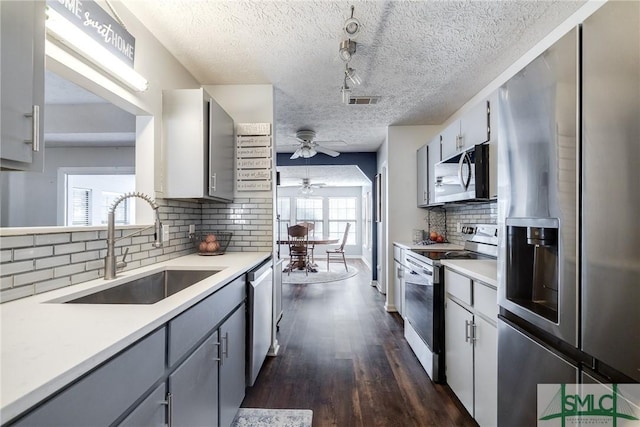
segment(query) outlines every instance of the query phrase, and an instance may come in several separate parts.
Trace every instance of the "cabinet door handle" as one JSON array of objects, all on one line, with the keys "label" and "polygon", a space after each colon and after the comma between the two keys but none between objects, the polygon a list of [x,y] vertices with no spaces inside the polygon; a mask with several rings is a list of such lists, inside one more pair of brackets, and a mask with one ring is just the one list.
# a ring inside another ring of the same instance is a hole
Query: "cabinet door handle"
[{"label": "cabinet door handle", "polygon": [[472,343],[475,343],[477,340],[477,326],[474,322],[470,322],[471,330],[471,337],[470,339]]},{"label": "cabinet door handle", "polygon": [[26,140],[25,143],[32,143],[32,151],[36,152],[40,151],[40,120],[39,105],[33,105],[32,113],[25,114],[25,117],[29,117],[32,118],[32,140]]},{"label": "cabinet door handle", "polygon": [[163,401],[162,404],[167,406],[167,418],[168,420],[167,427],[172,427],[173,425],[173,418],[172,399],[173,401],[172,393],[167,393],[166,401]]},{"label": "cabinet door handle", "polygon": [[224,337],[223,338],[224,342],[223,351],[223,355],[225,359],[228,359],[229,355],[229,334],[230,333],[226,332]]},{"label": "cabinet door handle", "polygon": [[470,330],[471,322],[465,320],[465,342],[469,342],[470,338]]},{"label": "cabinet door handle", "polygon": [[216,186],[217,182],[216,177],[216,173],[212,173],[210,177],[210,190],[211,192],[215,192],[216,190]]}]

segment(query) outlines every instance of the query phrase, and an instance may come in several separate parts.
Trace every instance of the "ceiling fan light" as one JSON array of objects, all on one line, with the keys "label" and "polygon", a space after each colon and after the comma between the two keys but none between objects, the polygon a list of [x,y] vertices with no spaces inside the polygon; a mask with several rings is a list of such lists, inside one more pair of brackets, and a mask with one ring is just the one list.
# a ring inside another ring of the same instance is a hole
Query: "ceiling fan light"
[{"label": "ceiling fan light", "polygon": [[340,45],[339,54],[340,57],[343,61],[348,62],[356,51],[356,42],[349,39],[346,39],[341,41]]}]

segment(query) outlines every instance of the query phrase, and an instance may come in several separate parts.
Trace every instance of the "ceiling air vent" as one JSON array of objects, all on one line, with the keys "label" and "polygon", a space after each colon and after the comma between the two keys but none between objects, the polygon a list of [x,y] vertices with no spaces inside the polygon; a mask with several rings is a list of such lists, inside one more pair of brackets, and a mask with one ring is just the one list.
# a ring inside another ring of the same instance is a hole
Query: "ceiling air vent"
[{"label": "ceiling air vent", "polygon": [[349,101],[350,106],[351,105],[371,105],[376,104],[380,101],[380,96],[352,96]]}]

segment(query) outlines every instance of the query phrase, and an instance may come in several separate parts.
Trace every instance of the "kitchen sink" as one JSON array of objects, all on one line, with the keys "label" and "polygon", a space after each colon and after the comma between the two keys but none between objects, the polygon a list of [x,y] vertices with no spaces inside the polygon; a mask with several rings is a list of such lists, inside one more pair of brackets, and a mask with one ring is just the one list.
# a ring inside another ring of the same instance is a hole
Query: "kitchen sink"
[{"label": "kitchen sink", "polygon": [[68,303],[81,304],[153,304],[179,292],[198,282],[219,272],[219,270],[166,270],[126,282],[122,284],[81,297],[66,302]]}]

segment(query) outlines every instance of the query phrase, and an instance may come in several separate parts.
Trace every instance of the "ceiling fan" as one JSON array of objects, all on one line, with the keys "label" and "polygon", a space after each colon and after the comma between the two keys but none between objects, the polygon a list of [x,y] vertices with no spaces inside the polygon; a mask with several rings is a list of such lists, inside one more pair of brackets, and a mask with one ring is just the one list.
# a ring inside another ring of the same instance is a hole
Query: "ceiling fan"
[{"label": "ceiling fan", "polygon": [[[300,145],[290,158],[291,159],[295,159],[300,157],[305,158],[309,158],[314,156],[319,152],[336,158],[341,153],[321,146],[318,141],[314,141],[316,136],[316,132],[312,130],[300,130],[296,132],[296,138],[300,144]],[[319,141],[322,142],[334,142],[332,141]]]}]

